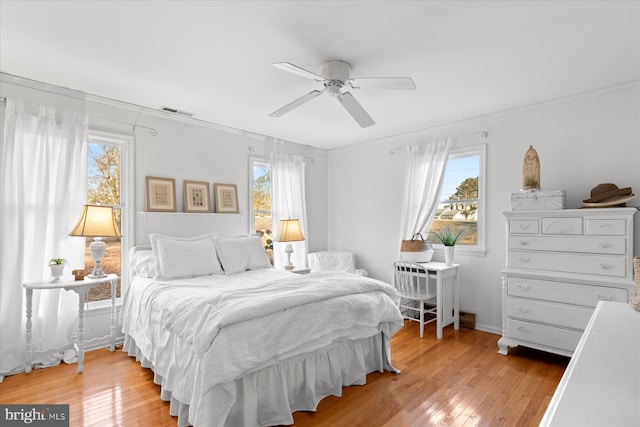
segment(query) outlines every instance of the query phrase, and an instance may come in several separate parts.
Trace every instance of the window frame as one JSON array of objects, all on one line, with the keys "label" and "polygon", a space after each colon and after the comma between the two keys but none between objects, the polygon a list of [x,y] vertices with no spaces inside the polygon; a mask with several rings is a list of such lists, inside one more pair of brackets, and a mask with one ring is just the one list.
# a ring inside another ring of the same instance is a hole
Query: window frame
[{"label": "window frame", "polygon": [[[486,252],[486,201],[487,197],[486,192],[486,143],[477,144],[454,147],[450,149],[447,161],[452,158],[474,155],[479,155],[480,160],[478,178],[479,178],[478,187],[477,232],[477,245],[456,245],[456,254],[478,256],[485,256]],[[432,241],[434,249],[444,253],[444,245]],[[438,194],[439,202],[443,194]]]},{"label": "window frame", "polygon": [[[133,163],[134,144],[134,140],[133,136],[119,133],[89,129],[87,137],[87,143],[99,143],[120,146],[120,205],[111,205],[115,208],[120,209],[121,213],[121,257],[120,276],[121,296],[116,299],[116,306],[122,305],[123,296],[129,284],[127,279],[129,275],[128,267],[129,249],[132,246],[134,230],[133,199],[134,193],[131,189],[131,179],[134,175]],[[101,311],[108,312],[111,308],[111,299],[103,299],[105,300],[87,302],[87,310],[92,311],[94,315]]]}]

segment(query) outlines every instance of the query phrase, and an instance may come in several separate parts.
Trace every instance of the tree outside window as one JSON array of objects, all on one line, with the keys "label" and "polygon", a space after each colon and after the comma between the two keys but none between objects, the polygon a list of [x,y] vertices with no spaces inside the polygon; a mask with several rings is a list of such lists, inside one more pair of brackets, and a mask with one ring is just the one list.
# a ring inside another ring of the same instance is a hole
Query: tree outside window
[{"label": "tree outside window", "polygon": [[256,160],[252,160],[252,196],[253,226],[254,232],[260,234],[263,246],[272,265],[274,261],[273,256],[273,238],[271,192],[271,168],[269,163]]},{"label": "tree outside window", "polygon": [[[121,145],[113,145],[100,142],[90,141],[88,145],[88,180],[87,203],[92,204],[99,204],[113,207],[115,218],[119,228],[122,229],[121,190]],[[121,238],[103,238],[107,246],[102,263],[103,270],[107,273],[113,273],[121,275]],[[87,302],[99,301],[111,298],[110,289],[110,284],[106,283],[90,290],[87,296]],[[87,238],[85,250],[85,276],[93,271],[94,261],[89,252],[89,245],[93,239]],[[119,280],[116,289],[116,297],[121,297],[121,284]]]}]

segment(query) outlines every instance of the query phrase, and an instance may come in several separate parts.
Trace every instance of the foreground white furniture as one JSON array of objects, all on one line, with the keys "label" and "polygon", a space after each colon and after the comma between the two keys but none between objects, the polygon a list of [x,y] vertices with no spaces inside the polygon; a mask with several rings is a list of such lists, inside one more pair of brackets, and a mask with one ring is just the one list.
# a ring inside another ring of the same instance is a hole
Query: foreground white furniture
[{"label": "foreground white furniture", "polygon": [[633,277],[633,218],[636,208],[600,208],[596,209],[572,209],[505,212],[507,229],[507,253],[506,268],[502,271],[503,317],[502,338],[498,341],[499,353],[507,355],[508,347],[521,345],[567,356],[572,355],[598,301],[628,302],[635,292]]},{"label": "foreground white furniture", "polygon": [[[77,351],[78,365],[78,373],[83,373],[84,349],[88,343],[84,341],[84,307],[85,295],[89,290],[98,286],[103,283],[109,282],[111,287],[111,320],[110,333],[108,337],[111,351],[115,351],[116,325],[116,309],[115,305],[116,297],[116,286],[119,276],[115,274],[110,274],[103,278],[86,279],[77,281],[69,281],[53,282],[49,281],[33,282],[23,283],[26,293],[26,361],[25,372],[28,373],[32,371],[32,363],[34,356],[45,355],[56,352],[61,352],[75,347]],[[32,299],[34,290],[50,290],[53,289],[62,289],[77,293],[79,298],[78,311],[79,317],[77,334],[75,341],[64,346],[45,350],[38,352],[34,352],[31,344],[32,334]],[[102,341],[106,338],[97,338],[89,342],[96,340]]]},{"label": "foreground white furniture", "polygon": [[628,303],[600,302],[597,307],[560,382],[541,422],[540,426],[640,426],[640,312],[633,310]]},{"label": "foreground white furniture", "polygon": [[[460,264],[447,265],[441,262],[415,263],[404,261],[395,261],[393,283],[401,298],[399,305],[405,319],[420,322],[420,337],[422,338],[425,324],[436,321],[437,340],[443,338],[443,327],[454,323],[454,329],[459,329],[459,287],[457,270]],[[435,307],[424,310],[424,303],[431,300],[435,302]],[[403,313],[413,311],[419,311],[418,319]],[[403,300],[417,301],[418,307],[408,304],[403,304]],[[426,313],[436,314],[433,319],[425,321],[424,317]]]}]

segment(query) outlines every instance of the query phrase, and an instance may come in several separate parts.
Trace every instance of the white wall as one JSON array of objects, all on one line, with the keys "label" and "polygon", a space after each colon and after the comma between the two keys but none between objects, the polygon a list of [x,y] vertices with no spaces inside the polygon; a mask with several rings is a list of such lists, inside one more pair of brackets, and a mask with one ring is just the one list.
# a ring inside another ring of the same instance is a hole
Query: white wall
[{"label": "white wall", "polygon": [[[487,143],[487,254],[483,257],[457,255],[456,260],[461,263],[461,309],[476,313],[478,328],[499,332],[501,324],[500,274],[505,258],[505,230],[502,212],[510,209],[509,195],[520,188],[522,159],[528,146],[533,144],[541,158],[541,181],[543,189],[563,189],[567,191],[568,207],[577,208],[596,184],[612,181],[621,187],[632,186],[636,195],[640,190],[640,86],[636,83],[608,90],[442,126],[403,136],[327,152],[296,144],[288,144],[289,151],[310,157],[307,169],[307,196],[309,224],[309,250],[349,250],[356,254],[358,266],[367,269],[373,277],[391,281],[391,264],[398,254],[400,241],[399,230],[405,158],[402,152],[390,157],[389,149],[407,144],[487,130],[490,136],[486,141],[476,135],[456,138],[458,144]],[[91,116],[91,128],[135,134],[134,191],[135,234],[133,243],[144,244],[152,231],[186,235],[213,230],[225,236],[247,232],[249,226],[248,203],[249,156],[263,154],[271,142],[191,121],[175,120],[122,105],[111,105],[91,100],[76,99],[14,84],[3,78],[0,95],[59,107],[87,111]],[[238,184],[241,215],[232,217],[144,214],[144,178],[147,174],[176,178],[178,206],[182,209],[182,180],[189,179]],[[640,213],[635,220],[635,255],[640,254]],[[140,127],[133,133],[131,125],[137,121],[139,125],[157,129],[157,135],[152,136],[147,129]],[[254,155],[248,151],[249,145],[256,148]],[[99,334],[102,326],[92,328]],[[640,197],[631,204],[640,205]]]},{"label": "white wall", "polygon": [[[371,276],[390,282],[392,274],[391,264],[398,256],[400,242],[399,227],[406,156],[400,152],[391,157],[389,148],[451,136],[464,135],[485,130],[490,133],[486,141],[476,135],[454,138],[457,144],[487,143],[487,252],[483,257],[456,254],[456,262],[461,263],[461,310],[477,313],[477,328],[500,333],[501,327],[500,270],[505,266],[505,222],[502,212],[510,209],[510,193],[518,191],[522,183],[522,160],[529,145],[533,145],[541,158],[541,187],[547,190],[566,189],[568,208],[579,208],[597,183],[612,182],[621,187],[631,186],[636,194],[640,193],[640,86],[638,82],[614,88],[437,127],[407,135],[331,151],[329,155],[329,248],[333,250],[348,250],[356,253],[358,266],[367,269]],[[635,255],[640,254],[640,213],[635,216]],[[640,206],[640,196],[628,205]],[[442,260],[443,255],[437,252],[433,260]]]},{"label": "white wall", "polygon": [[[134,231],[126,244],[148,244],[148,233],[155,232],[179,236],[191,236],[213,231],[225,237],[248,233],[250,227],[249,204],[249,157],[268,157],[269,148],[273,142],[268,138],[244,133],[194,120],[176,118],[160,112],[142,111],[138,107],[85,95],[79,92],[42,84],[1,74],[0,96],[77,111],[85,111],[90,117],[90,129],[134,136],[133,176],[128,190],[133,192]],[[177,211],[183,211],[183,183],[184,179],[208,181],[213,194],[213,182],[237,184],[240,215],[225,215],[142,213],[145,209],[145,179],[146,175],[176,178]],[[327,152],[298,144],[284,143],[284,149],[289,152],[305,156],[307,163],[306,187],[308,210],[308,242],[310,251],[325,250],[327,245]],[[88,314],[86,339],[106,334],[110,328],[108,311],[97,310]],[[134,122],[139,126],[133,130]],[[256,149],[252,154],[249,147]]]}]

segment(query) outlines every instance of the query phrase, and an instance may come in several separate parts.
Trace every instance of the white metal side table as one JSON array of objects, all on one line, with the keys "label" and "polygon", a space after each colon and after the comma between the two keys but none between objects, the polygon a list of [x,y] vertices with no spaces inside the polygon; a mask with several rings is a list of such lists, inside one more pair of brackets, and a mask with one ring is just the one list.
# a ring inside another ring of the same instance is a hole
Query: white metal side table
[{"label": "white metal side table", "polygon": [[[78,373],[83,373],[83,368],[85,343],[84,338],[84,320],[85,312],[84,307],[85,295],[89,290],[98,286],[103,283],[109,282],[111,287],[111,323],[109,337],[110,351],[115,351],[116,326],[116,286],[119,276],[115,274],[109,274],[105,277],[101,278],[87,278],[77,281],[65,281],[53,282],[49,281],[29,282],[22,285],[26,291],[26,361],[25,372],[31,372],[34,355],[44,355],[55,352],[61,352],[71,348],[77,348],[78,366]],[[37,352],[34,352],[31,344],[32,336],[32,299],[34,290],[50,290],[52,289],[62,289],[75,292],[79,297],[78,310],[79,318],[77,334],[75,342],[59,347]]]}]

